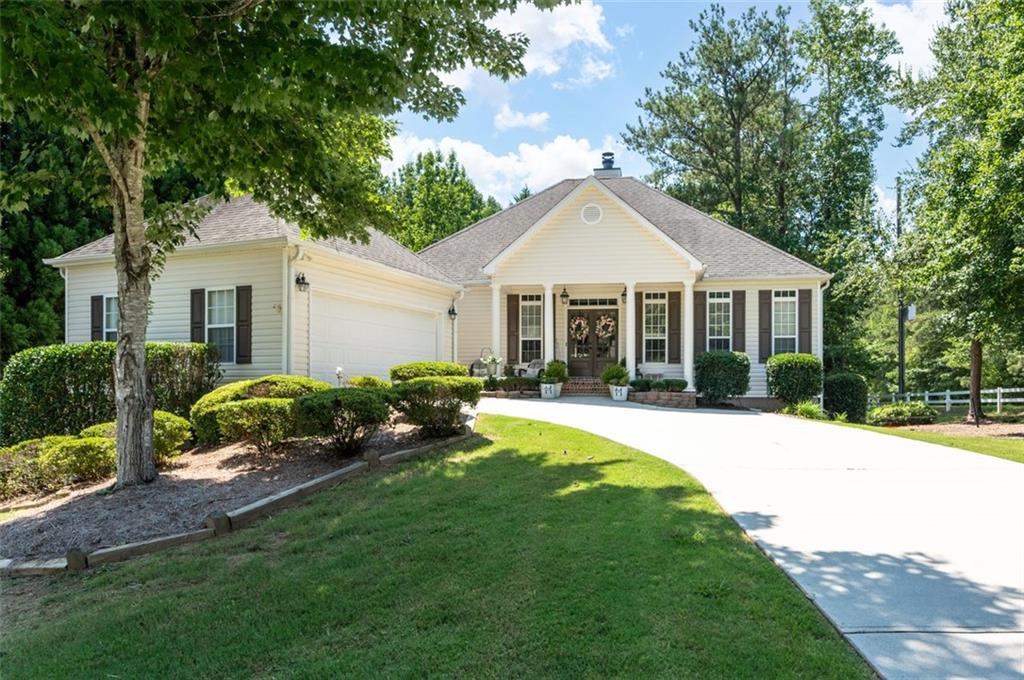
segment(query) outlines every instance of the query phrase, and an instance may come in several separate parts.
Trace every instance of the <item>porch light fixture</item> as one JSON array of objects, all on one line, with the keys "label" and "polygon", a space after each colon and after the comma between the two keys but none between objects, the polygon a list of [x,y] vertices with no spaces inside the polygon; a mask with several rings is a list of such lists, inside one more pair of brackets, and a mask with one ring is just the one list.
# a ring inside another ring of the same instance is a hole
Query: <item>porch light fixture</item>
[{"label": "porch light fixture", "polygon": [[458,315],[457,310],[453,302],[449,309],[447,313],[450,319],[454,322]]},{"label": "porch light fixture", "polygon": [[621,300],[624,305],[627,301],[627,289],[624,285],[624,287],[621,293]]},{"label": "porch light fixture", "polygon": [[561,301],[563,305],[568,305],[570,298],[570,296],[565,287],[563,285],[563,289],[559,296]]},{"label": "porch light fixture", "polygon": [[295,282],[296,286],[299,291],[305,292],[309,290],[310,285],[304,274],[300,272],[296,277]]}]

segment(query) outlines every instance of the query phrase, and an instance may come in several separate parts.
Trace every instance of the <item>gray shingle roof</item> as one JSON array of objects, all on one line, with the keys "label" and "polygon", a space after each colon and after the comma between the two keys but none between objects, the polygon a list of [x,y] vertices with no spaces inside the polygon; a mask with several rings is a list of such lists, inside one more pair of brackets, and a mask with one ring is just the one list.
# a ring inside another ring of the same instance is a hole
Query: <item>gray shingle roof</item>
[{"label": "gray shingle roof", "polygon": [[[704,279],[735,279],[805,277],[814,278],[829,276],[826,272],[749,234],[715,219],[633,178],[625,177],[598,180],[608,189],[706,265]],[[583,179],[572,179],[560,182],[534,196],[446,238],[420,252],[421,257],[460,282],[485,279],[482,268],[581,183]]]},{"label": "gray shingle roof", "polygon": [[[180,249],[198,246],[282,238],[299,239],[300,233],[298,226],[273,216],[267,207],[248,196],[241,196],[225,201],[217,201],[197,227],[196,236],[188,235]],[[446,283],[454,283],[450,277],[382,232],[370,229],[368,243],[355,242],[336,237],[315,241],[339,252]],[[54,264],[64,264],[80,258],[110,255],[113,249],[113,236],[109,235],[64,254],[50,262]]]}]

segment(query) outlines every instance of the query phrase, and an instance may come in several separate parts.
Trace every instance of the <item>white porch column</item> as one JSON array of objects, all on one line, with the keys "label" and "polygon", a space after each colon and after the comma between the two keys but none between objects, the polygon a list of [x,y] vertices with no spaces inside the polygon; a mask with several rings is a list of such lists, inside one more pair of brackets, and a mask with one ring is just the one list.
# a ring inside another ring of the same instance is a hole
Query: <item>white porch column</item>
[{"label": "white porch column", "polygon": [[[504,358],[502,354],[501,345],[501,288],[500,284],[492,282],[491,287],[492,296],[491,305],[491,349],[495,356]],[[503,367],[499,365],[497,368],[497,375],[503,375]]]},{"label": "white porch column", "polygon": [[683,330],[683,364],[684,376],[688,385],[687,389],[691,391],[695,389],[694,374],[694,346],[693,342],[694,322],[694,280],[685,280],[683,302],[684,307]]},{"label": "white porch column", "polygon": [[554,320],[554,310],[553,291],[554,285],[551,283],[544,283],[544,290],[542,307],[544,311],[543,328],[543,355],[545,364],[555,359]]},{"label": "white porch column", "polygon": [[625,326],[626,330],[626,366],[631,380],[636,378],[637,351],[636,342],[636,313],[635,290],[635,282],[626,282],[626,304],[625,308],[626,322]]}]

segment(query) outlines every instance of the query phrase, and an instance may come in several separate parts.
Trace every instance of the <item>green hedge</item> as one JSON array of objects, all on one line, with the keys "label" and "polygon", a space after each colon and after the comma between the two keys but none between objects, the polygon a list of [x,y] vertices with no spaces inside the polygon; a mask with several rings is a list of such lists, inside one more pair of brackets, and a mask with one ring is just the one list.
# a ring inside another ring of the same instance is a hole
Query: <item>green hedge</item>
[{"label": "green hedge", "polygon": [[369,387],[361,388],[333,389],[306,395],[295,400],[294,407],[298,430],[301,434],[329,437],[336,452],[343,455],[351,455],[360,452],[369,440],[390,418],[390,390]]},{"label": "green hedge", "polygon": [[375,376],[369,375],[367,376],[354,376],[348,379],[348,383],[353,387],[360,388],[376,388],[385,389],[390,388],[391,384],[390,382],[382,378]]},{"label": "green hedge", "polygon": [[399,383],[395,388],[395,406],[413,424],[419,426],[428,436],[440,436],[457,433],[461,425],[461,411],[464,406],[474,406],[478,402],[482,384],[480,380],[468,377],[445,376],[416,378]]},{"label": "green hedge", "polygon": [[869,425],[891,426],[934,423],[938,415],[936,410],[922,402],[911,401],[913,402],[898,402],[877,407],[868,412],[866,420]]},{"label": "green hedge", "polygon": [[[163,465],[181,453],[182,447],[191,437],[191,428],[187,420],[171,413],[165,411],[155,410],[154,415],[153,442],[154,458],[157,465]],[[115,422],[111,421],[87,427],[79,433],[79,437],[105,437],[111,439],[116,439],[116,429]]]},{"label": "green hedge", "polygon": [[708,351],[699,355],[695,363],[695,372],[696,390],[710,403],[719,403],[727,399],[744,395],[749,391],[750,363],[748,355],[742,352],[716,351]]},{"label": "green hedge", "polygon": [[845,412],[848,422],[864,423],[866,418],[868,395],[868,387],[865,379],[856,373],[841,372],[826,376],[823,382],[825,411],[834,416]]},{"label": "green hedge", "polygon": [[325,382],[302,376],[286,375],[269,375],[259,378],[234,382],[223,385],[202,396],[191,409],[190,419],[197,441],[202,444],[212,445],[220,442],[222,437],[217,418],[217,409],[223,404],[254,398],[287,398],[292,399],[315,392],[331,389],[331,385]]},{"label": "green hedge", "polygon": [[[27,349],[11,357],[0,380],[0,445],[57,434],[74,434],[94,423],[112,420],[115,416],[113,365],[116,342],[91,342],[78,344],[51,345]],[[220,375],[214,349],[204,344],[180,343],[146,343],[147,365],[153,388],[155,408],[186,417],[193,403],[214,386]]]},{"label": "green hedge", "polygon": [[261,453],[269,452],[285,439],[295,435],[295,420],[293,410],[293,398],[254,397],[249,399],[224,403],[217,406],[214,410],[219,429],[225,438],[232,441],[248,441]]},{"label": "green hedge", "polygon": [[63,435],[28,440],[0,450],[0,499],[5,500],[9,498],[30,493],[43,493],[55,491],[68,484],[101,480],[114,474],[116,467],[116,446],[114,440],[104,437],[87,437],[83,438]]},{"label": "green hedge", "polygon": [[820,360],[812,354],[787,353],[774,355],[767,360],[766,372],[769,394],[790,405],[809,400],[822,392],[822,366]]},{"label": "green hedge", "polygon": [[662,381],[665,385],[665,389],[669,392],[681,392],[685,391],[688,385],[687,381],[684,379],[666,379]]},{"label": "green hedge", "polygon": [[390,376],[392,381],[404,381],[422,377],[458,376],[459,377],[468,376],[468,368],[458,363],[438,361],[421,361],[402,364],[391,367]]}]

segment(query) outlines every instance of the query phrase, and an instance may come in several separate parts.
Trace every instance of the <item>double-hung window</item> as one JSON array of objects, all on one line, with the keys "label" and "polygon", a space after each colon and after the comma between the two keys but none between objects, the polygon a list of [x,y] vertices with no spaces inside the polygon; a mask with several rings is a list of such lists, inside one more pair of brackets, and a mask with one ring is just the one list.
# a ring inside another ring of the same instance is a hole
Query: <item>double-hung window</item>
[{"label": "double-hung window", "polygon": [[667,294],[663,292],[644,292],[643,357],[644,363],[665,363],[667,359]]},{"label": "double-hung window", "polygon": [[234,363],[236,356],[236,332],[235,291],[232,287],[227,289],[207,289],[206,338],[207,342],[217,348],[221,363]]},{"label": "double-hung window", "polygon": [[520,295],[520,361],[525,363],[542,358],[542,295]]},{"label": "double-hung window", "polygon": [[116,341],[118,338],[118,321],[119,317],[118,300],[116,296],[104,296],[103,331],[103,338],[107,341]]},{"label": "double-hung window", "polygon": [[731,351],[732,304],[732,291],[709,291],[707,295],[707,350],[711,351],[716,350]]},{"label": "double-hung window", "polygon": [[790,353],[795,353],[797,349],[798,313],[796,290],[774,290],[773,295],[772,324],[773,328],[773,354]]}]

